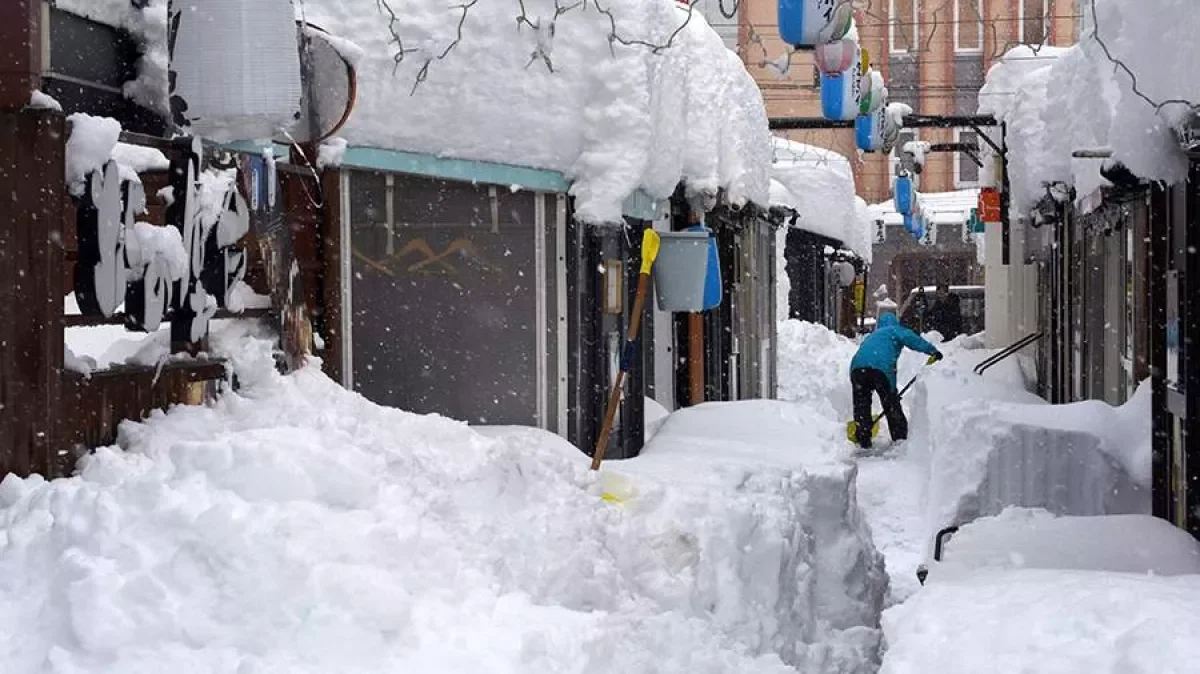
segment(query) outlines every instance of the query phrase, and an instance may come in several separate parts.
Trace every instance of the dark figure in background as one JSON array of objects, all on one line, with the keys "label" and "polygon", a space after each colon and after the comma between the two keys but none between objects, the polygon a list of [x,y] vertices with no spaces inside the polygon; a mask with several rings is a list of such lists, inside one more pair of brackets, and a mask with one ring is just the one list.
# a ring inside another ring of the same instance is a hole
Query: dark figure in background
[{"label": "dark figure in background", "polygon": [[902,409],[896,383],[898,359],[905,347],[933,356],[938,361],[943,356],[936,347],[911,330],[900,325],[895,315],[891,313],[884,313],[880,317],[877,329],[864,339],[851,362],[851,379],[857,443],[863,448],[870,448],[872,444],[872,423],[871,406],[873,394],[879,394],[893,442],[907,439],[908,428],[907,421]]},{"label": "dark figure in background", "polygon": [[934,302],[928,311],[924,329],[929,330],[937,330],[942,336],[944,341],[950,341],[962,333],[963,320],[960,300],[958,296],[950,292],[948,284],[943,282],[938,284]]}]

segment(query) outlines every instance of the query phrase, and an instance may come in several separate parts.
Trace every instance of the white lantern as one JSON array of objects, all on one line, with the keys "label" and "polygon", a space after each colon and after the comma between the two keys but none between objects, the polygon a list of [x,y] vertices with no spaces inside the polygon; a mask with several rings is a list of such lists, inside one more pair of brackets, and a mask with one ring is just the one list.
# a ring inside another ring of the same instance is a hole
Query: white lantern
[{"label": "white lantern", "polygon": [[174,3],[172,11],[178,18],[178,30],[173,49],[171,67],[176,77],[172,103],[177,122],[190,126],[191,133],[221,142],[265,139],[294,124],[299,116],[302,93],[297,29],[291,0],[200,0]]}]

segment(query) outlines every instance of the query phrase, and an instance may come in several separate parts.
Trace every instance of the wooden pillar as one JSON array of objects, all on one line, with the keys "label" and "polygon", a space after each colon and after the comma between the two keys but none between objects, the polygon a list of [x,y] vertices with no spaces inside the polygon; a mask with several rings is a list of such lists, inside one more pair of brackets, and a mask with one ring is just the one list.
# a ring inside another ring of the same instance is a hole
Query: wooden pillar
[{"label": "wooden pillar", "polygon": [[61,113],[48,110],[9,110],[0,110],[0,311],[4,315],[0,322],[0,477],[10,471],[24,477],[34,472],[53,476],[58,438],[64,353],[62,212],[64,207],[64,121]]},{"label": "wooden pillar", "polygon": [[0,3],[0,311],[4,317],[0,321],[0,478],[9,471],[25,476],[33,473],[54,474],[61,400],[63,357],[63,233],[65,125],[61,112],[25,109],[40,83],[44,42],[41,0],[10,0]]},{"label": "wooden pillar", "polygon": [[40,88],[41,82],[43,43],[42,22],[43,0],[4,0],[0,5],[0,110],[11,110],[18,109],[28,104],[33,90]]},{"label": "wooden pillar", "polygon": [[321,179],[324,205],[321,224],[322,258],[323,266],[321,273],[321,298],[324,310],[319,314],[321,335],[325,342],[323,371],[336,381],[345,384],[343,368],[345,350],[350,348],[342,329],[343,312],[342,299],[342,284],[350,281],[342,276],[342,214],[341,171],[337,169],[326,169],[322,174]]}]

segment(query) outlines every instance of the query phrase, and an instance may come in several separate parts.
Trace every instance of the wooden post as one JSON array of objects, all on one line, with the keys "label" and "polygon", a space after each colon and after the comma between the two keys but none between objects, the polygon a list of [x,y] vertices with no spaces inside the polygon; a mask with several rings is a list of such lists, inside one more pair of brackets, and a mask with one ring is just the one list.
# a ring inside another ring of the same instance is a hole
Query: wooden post
[{"label": "wooden post", "polygon": [[695,405],[705,402],[705,364],[703,315],[699,313],[688,313],[688,325],[689,405]]},{"label": "wooden post", "polygon": [[65,125],[61,112],[23,109],[30,103],[32,91],[40,87],[44,41],[42,26],[43,0],[10,0],[0,3],[0,309],[5,317],[0,322],[0,478],[9,471],[25,476],[35,472],[53,476],[63,370],[63,237]]},{"label": "wooden post", "polygon": [[43,42],[42,23],[43,0],[6,0],[0,3],[0,110],[16,110],[29,104],[32,90],[40,88],[41,84]]},{"label": "wooden post", "polygon": [[64,352],[63,285],[63,237],[65,124],[61,112],[46,110],[7,110],[0,110],[0,311],[5,316],[0,322],[0,476],[12,471],[22,477],[36,472],[53,477],[58,437]]},{"label": "wooden post", "polygon": [[325,340],[323,371],[336,381],[344,384],[343,361],[345,350],[351,347],[342,332],[342,284],[350,281],[342,277],[342,213],[341,170],[329,168],[322,172],[321,180],[324,206],[321,224],[321,256],[323,264],[321,278],[323,310],[320,315],[322,331],[321,337]]}]

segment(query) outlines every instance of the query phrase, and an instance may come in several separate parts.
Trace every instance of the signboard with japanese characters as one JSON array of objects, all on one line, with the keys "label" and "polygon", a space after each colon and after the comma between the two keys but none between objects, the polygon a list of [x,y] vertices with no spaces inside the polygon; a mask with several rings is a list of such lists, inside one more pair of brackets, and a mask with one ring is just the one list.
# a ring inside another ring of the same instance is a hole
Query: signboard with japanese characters
[{"label": "signboard with japanese characters", "polygon": [[148,332],[157,330],[165,319],[172,322],[172,341],[194,343],[207,336],[208,322],[219,308],[229,305],[232,291],[245,275],[246,255],[238,243],[249,230],[249,208],[237,187],[237,168],[203,168],[202,145],[198,138],[177,140],[171,163],[165,228],[135,220],[146,211],[146,196],[136,174],[127,174],[111,159],[85,177],[85,189],[77,198],[77,224],[80,247],[75,270],[75,292],[83,315],[112,318],[123,303],[126,328]]}]

